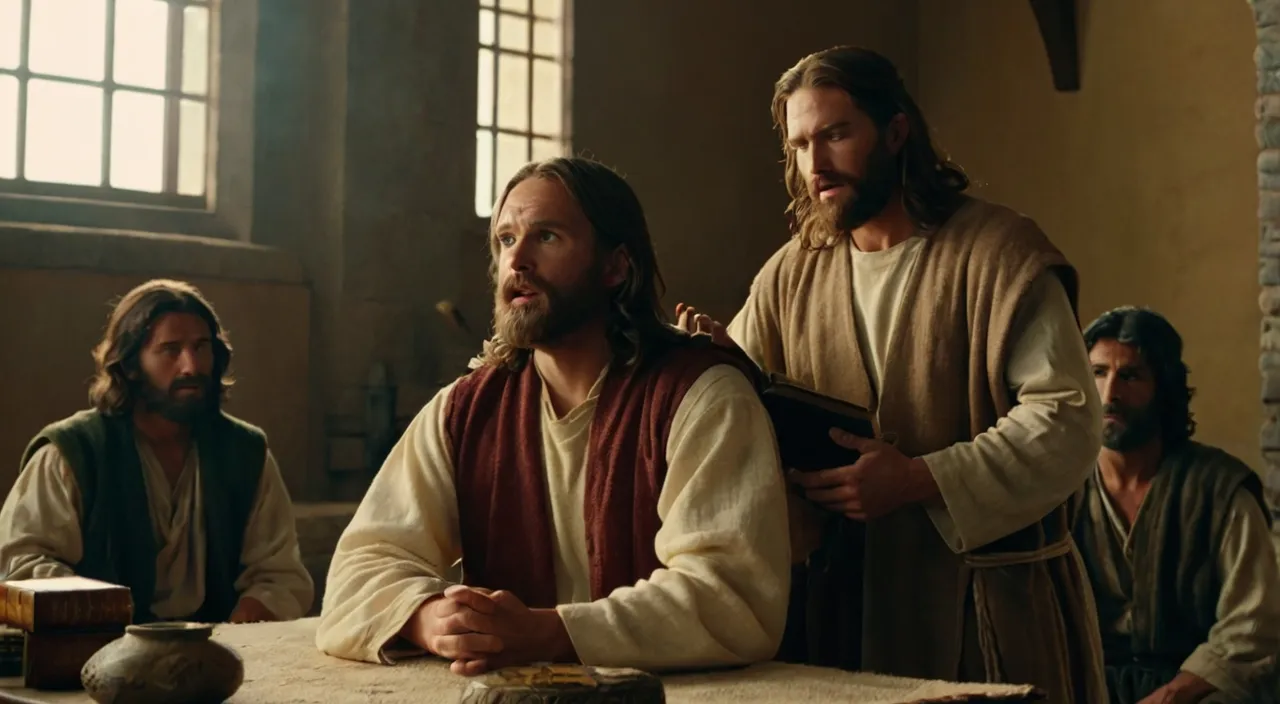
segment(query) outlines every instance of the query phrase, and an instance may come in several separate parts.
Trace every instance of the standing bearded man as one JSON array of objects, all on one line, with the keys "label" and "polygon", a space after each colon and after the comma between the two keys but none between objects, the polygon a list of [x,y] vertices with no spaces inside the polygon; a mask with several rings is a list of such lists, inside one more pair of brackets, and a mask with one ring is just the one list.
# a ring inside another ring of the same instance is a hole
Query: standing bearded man
[{"label": "standing bearded man", "polygon": [[[782,75],[776,86],[772,113],[783,138],[794,235],[759,271],[745,305],[727,329],[681,304],[681,326],[742,347],[762,368],[876,412],[884,442],[836,435],[832,439],[862,454],[851,466],[792,476],[811,503],[797,502],[825,525],[823,544],[792,545],[795,559],[808,555],[808,661],[915,677],[1034,683],[1057,702],[1104,701],[1105,688],[1096,615],[1080,557],[1070,535],[1068,500],[1087,478],[1101,442],[1100,405],[1076,317],[1077,278],[1074,270],[1033,221],[1005,207],[966,196],[967,176],[935,151],[924,119],[889,60],[866,49],[840,47],[810,55]],[[846,604],[856,587],[829,584],[854,546],[834,538],[845,520],[866,521],[865,563],[862,604]]]}]

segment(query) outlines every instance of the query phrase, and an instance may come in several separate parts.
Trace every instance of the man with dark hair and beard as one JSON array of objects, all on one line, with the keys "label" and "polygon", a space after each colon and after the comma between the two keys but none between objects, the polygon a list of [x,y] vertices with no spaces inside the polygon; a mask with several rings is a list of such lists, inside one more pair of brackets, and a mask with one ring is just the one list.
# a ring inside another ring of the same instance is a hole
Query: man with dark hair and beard
[{"label": "man with dark hair and beard", "polygon": [[1280,695],[1275,662],[1280,652],[1280,568],[1270,536],[1270,519],[1259,477],[1241,461],[1221,450],[1192,441],[1195,425],[1189,405],[1192,395],[1179,334],[1162,316],[1149,310],[1124,306],[1103,314],[1083,333],[1104,411],[1103,445],[1095,469],[1082,490],[1082,507],[1074,531],[1090,577],[1100,619],[1109,688],[1113,704],[1168,702],[1274,702]]},{"label": "man with dark hair and beard", "polygon": [[582,158],[560,158],[528,165],[513,176],[496,205],[490,229],[491,275],[495,288],[495,330],[471,372],[439,392],[416,417],[388,457],[334,551],[317,636],[318,649],[333,656],[386,664],[398,650],[447,658],[456,673],[471,675],[504,666],[553,661],[656,670],[743,664],[773,657],[783,633],[789,584],[786,492],[771,424],[751,379],[757,371],[746,357],[686,334],[664,322],[659,271],[641,206],[630,186],[607,166]]},{"label": "man with dark hair and beard", "polygon": [[[790,475],[801,499],[794,501],[793,559],[800,563],[809,614],[792,620],[803,632],[804,658],[813,663],[934,679],[1032,683],[1055,702],[1102,701],[1105,696],[1098,628],[1083,566],[1070,534],[1068,502],[1088,475],[1100,443],[1100,406],[1076,318],[1077,279],[1073,268],[1031,219],[1005,207],[964,195],[968,178],[935,150],[924,118],[889,60],[865,48],[839,47],[809,55],[783,74],[775,86],[773,116],[782,138],[794,236],[758,272],[745,305],[726,328],[692,308],[677,306],[682,327],[740,347],[764,369],[875,412],[882,439],[862,439],[832,433],[835,441],[861,454],[853,465]],[[865,522],[865,546],[855,545],[847,521]],[[846,566],[864,548],[863,569]]]},{"label": "man with dark hair and beard", "polygon": [[79,575],[126,586],[132,591],[135,622],[179,620],[246,622],[295,619],[304,616],[313,601],[314,585],[300,558],[290,499],[263,431],[220,410],[232,380],[229,370],[232,349],[213,309],[196,288],[181,281],[152,280],[128,292],[112,310],[102,339],[92,353],[97,367],[90,391],[91,408],[45,427],[32,440],[23,456],[22,470],[0,512],[0,578],[11,580]]}]

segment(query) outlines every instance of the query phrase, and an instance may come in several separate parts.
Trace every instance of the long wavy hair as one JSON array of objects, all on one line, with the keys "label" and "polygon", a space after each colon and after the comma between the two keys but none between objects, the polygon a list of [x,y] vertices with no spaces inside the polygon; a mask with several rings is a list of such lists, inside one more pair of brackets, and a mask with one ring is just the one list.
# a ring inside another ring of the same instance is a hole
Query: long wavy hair
[{"label": "long wavy hair", "polygon": [[[489,229],[490,257],[489,275],[493,287],[499,286],[498,251],[494,238],[503,204],[513,189],[529,178],[553,179],[563,185],[578,204],[595,233],[596,257],[605,257],[618,248],[622,249],[628,261],[627,273],[623,283],[611,291],[606,331],[615,359],[629,365],[641,362],[656,345],[679,336],[679,332],[668,323],[661,301],[665,288],[642,207],[633,189],[619,174],[604,164],[582,157],[560,157],[524,165],[508,182],[494,208]],[[494,334],[484,344],[478,364],[520,369],[529,357],[531,350],[514,346],[500,336],[495,327]]]},{"label": "long wavy hair", "polygon": [[867,114],[883,136],[891,120],[898,114],[906,115],[909,135],[895,159],[901,178],[901,197],[906,211],[920,229],[929,231],[943,223],[960,205],[963,193],[969,186],[969,179],[961,167],[950,160],[934,146],[926,119],[906,88],[895,67],[887,58],[871,50],[850,46],[841,46],[807,55],[776,81],[772,105],[773,122],[780,134],[785,158],[785,182],[791,201],[786,210],[793,232],[805,248],[818,249],[830,246],[829,242],[819,241],[818,231],[806,226],[815,209],[806,181],[806,175],[799,172],[795,153],[788,143],[786,107],[789,98],[801,88],[834,87],[849,93],[857,107]]},{"label": "long wavy hair", "polygon": [[158,279],[141,284],[123,296],[112,309],[102,338],[92,351],[96,369],[90,385],[89,400],[96,409],[107,415],[118,415],[131,412],[139,397],[139,390],[147,381],[140,365],[139,356],[149,338],[153,324],[163,316],[172,313],[197,314],[210,328],[213,350],[212,384],[217,391],[209,401],[216,410],[228,397],[235,380],[230,371],[232,346],[212,306],[196,287],[181,281]]},{"label": "long wavy hair", "polygon": [[1110,339],[1136,348],[1152,372],[1155,382],[1155,393],[1152,403],[1157,412],[1162,441],[1169,446],[1176,446],[1190,440],[1197,426],[1189,406],[1195,391],[1188,383],[1189,369],[1182,359],[1183,342],[1178,332],[1163,316],[1149,309],[1130,306],[1123,306],[1103,313],[1085,329],[1084,334],[1087,349],[1091,350],[1100,340]]}]

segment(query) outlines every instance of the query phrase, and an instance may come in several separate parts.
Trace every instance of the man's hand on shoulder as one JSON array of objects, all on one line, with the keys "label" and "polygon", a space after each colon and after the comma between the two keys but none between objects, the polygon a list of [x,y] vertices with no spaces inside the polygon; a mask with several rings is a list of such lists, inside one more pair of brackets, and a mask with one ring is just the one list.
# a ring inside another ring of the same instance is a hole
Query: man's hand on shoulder
[{"label": "man's hand on shoulder", "polygon": [[892,445],[882,441],[864,438],[834,429],[830,433],[833,440],[844,447],[861,452],[860,456],[854,464],[839,468],[809,472],[790,472],[791,481],[803,488],[808,499],[828,510],[855,520],[868,520],[881,517],[903,506],[925,501],[937,495],[938,489],[927,466],[922,459],[908,457]]},{"label": "man's hand on shoulder", "polygon": [[710,336],[713,342],[724,347],[737,347],[737,345],[728,334],[726,326],[704,314],[698,313],[696,309],[683,303],[678,303],[675,310],[678,327],[691,335],[702,334]]},{"label": "man's hand on shoulder", "polygon": [[229,623],[248,623],[278,621],[276,615],[259,600],[251,596],[245,596],[240,598],[236,607],[229,618]]},{"label": "man's hand on shoulder", "polygon": [[449,588],[441,595],[425,602],[403,627],[401,635],[418,646],[438,656],[452,660],[451,670],[456,674],[472,676],[503,667],[538,661],[576,661],[576,653],[563,623],[555,609],[529,609],[512,593],[456,585]]}]

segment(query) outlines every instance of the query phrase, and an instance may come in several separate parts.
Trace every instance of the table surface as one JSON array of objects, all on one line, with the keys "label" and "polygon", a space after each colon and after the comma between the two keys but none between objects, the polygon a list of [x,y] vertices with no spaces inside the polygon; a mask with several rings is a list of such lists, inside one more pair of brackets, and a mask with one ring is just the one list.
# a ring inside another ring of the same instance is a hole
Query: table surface
[{"label": "table surface", "polygon": [[[314,645],[315,617],[291,622],[216,626],[213,639],[233,648],[245,662],[244,684],[231,700],[232,704],[334,704],[378,702],[389,704],[423,704],[431,702],[454,704],[469,680],[451,673],[445,660],[427,657],[405,660],[390,666],[351,662],[323,655]],[[676,704],[746,704],[788,702],[850,701],[901,704],[949,701],[1029,701],[1030,686],[946,683],[771,662],[735,669],[663,676],[667,701]],[[23,688],[20,679],[0,679],[0,702],[92,703],[85,692],[39,692]]]}]

